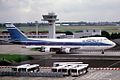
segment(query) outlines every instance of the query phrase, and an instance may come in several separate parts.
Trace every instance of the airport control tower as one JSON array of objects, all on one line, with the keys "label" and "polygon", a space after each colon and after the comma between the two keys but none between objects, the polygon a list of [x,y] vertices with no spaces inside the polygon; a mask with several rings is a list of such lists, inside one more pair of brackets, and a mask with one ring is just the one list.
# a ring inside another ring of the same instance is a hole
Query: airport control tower
[{"label": "airport control tower", "polygon": [[49,38],[55,38],[56,36],[55,37],[56,32],[54,31],[56,31],[55,26],[55,21],[57,21],[59,20],[55,18],[57,18],[57,14],[56,16],[55,13],[51,12],[53,13],[48,13],[48,15],[42,15],[43,17],[42,21],[48,21],[49,25]]}]

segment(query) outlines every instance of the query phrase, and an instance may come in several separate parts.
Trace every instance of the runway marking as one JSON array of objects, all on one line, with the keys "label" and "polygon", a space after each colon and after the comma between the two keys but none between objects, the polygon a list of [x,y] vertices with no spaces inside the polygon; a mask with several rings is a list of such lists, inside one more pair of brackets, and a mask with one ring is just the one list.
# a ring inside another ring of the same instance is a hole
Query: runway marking
[{"label": "runway marking", "polygon": [[89,70],[120,70],[120,68],[110,68],[106,67],[108,68],[89,68]]}]

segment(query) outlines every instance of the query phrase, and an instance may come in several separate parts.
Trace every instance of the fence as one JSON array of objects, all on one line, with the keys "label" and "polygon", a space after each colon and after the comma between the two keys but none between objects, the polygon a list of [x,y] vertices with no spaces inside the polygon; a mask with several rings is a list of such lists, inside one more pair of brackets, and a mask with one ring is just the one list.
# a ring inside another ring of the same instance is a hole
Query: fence
[{"label": "fence", "polygon": [[0,76],[10,76],[23,77],[63,77],[63,74],[62,73],[54,72],[55,73],[51,72],[0,72]]}]

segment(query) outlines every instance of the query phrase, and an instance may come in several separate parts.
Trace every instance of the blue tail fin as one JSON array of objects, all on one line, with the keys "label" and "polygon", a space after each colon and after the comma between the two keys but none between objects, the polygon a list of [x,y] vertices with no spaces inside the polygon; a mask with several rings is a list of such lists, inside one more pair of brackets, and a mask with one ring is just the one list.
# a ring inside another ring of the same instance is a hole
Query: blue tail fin
[{"label": "blue tail fin", "polygon": [[24,34],[16,27],[11,23],[6,23],[8,24],[5,24],[9,33],[10,33],[11,40],[14,41],[27,41],[27,36]]}]

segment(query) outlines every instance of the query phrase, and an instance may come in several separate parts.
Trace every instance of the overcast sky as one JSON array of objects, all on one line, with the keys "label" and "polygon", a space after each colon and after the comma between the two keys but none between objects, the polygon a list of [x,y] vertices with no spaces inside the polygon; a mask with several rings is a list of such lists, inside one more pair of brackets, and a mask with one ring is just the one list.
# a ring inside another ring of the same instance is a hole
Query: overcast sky
[{"label": "overcast sky", "polygon": [[42,14],[47,14],[49,12],[55,12],[57,14],[60,21],[120,21],[120,0],[0,0],[0,22],[34,22],[36,20],[40,22],[42,17]]}]

